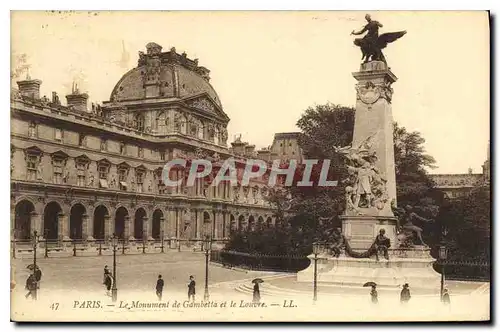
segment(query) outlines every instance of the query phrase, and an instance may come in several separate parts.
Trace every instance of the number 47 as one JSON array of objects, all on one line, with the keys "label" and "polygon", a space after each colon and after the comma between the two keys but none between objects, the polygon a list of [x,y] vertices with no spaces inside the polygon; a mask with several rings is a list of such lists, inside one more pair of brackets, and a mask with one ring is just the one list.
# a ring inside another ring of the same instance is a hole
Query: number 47
[{"label": "number 47", "polygon": [[52,304],[51,304],[50,308],[53,310],[58,310],[59,306],[59,303],[54,303]]}]

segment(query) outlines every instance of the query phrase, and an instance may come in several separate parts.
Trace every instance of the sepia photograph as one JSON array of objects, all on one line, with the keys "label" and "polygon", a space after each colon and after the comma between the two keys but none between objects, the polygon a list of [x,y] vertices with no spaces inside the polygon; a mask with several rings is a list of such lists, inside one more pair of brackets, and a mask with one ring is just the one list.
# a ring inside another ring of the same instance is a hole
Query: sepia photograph
[{"label": "sepia photograph", "polygon": [[490,50],[490,12],[484,11],[80,11],[10,11],[10,319],[14,322],[361,322],[490,322],[491,291]]}]

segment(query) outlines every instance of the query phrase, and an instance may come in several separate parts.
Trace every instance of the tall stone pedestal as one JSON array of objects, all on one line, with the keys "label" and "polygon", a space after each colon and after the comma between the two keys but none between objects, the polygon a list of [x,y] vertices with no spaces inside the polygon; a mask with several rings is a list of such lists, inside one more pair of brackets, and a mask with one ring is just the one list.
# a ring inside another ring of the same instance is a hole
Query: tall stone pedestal
[{"label": "tall stone pedestal", "polygon": [[[341,255],[340,257],[336,258],[329,255],[319,255],[317,267],[318,275],[317,279],[319,283],[327,283],[340,286],[362,287],[364,283],[371,281],[375,282],[379,287],[392,288],[400,288],[404,283],[408,283],[411,288],[420,288],[440,290],[440,274],[434,271],[433,267],[434,259],[429,255],[430,248],[417,248],[401,250],[389,250],[390,259],[386,260],[382,257],[379,262],[374,258],[352,258]],[[314,274],[314,255],[309,256],[311,262],[308,268],[297,273],[297,281],[302,282],[313,282]]]}]

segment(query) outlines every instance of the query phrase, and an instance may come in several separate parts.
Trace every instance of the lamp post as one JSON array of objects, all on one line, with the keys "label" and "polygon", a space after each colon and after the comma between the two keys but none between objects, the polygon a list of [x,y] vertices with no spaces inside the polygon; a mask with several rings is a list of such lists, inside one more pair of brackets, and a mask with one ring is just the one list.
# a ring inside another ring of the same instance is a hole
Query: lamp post
[{"label": "lamp post", "polygon": [[313,244],[314,264],[314,272],[313,291],[313,301],[316,302],[317,300],[317,264],[318,256],[320,249],[320,245],[318,242],[314,242]]},{"label": "lamp post", "polygon": [[164,253],[164,232],[162,229],[161,234],[161,253]]},{"label": "lamp post", "polygon": [[[37,258],[36,256],[37,246],[39,238],[38,232],[35,230],[33,233],[33,272],[34,276],[37,269],[37,263],[36,265]],[[33,295],[34,300],[37,300],[38,296],[38,282],[35,276],[35,282],[34,293],[34,297]]]},{"label": "lamp post", "polygon": [[204,300],[207,301],[209,300],[208,279],[208,265],[209,257],[211,246],[211,239],[207,236],[204,241],[205,257],[205,283]]},{"label": "lamp post", "polygon": [[112,296],[112,301],[115,302],[117,301],[117,283],[116,264],[116,254],[118,242],[118,237],[114,233],[111,239],[111,240],[111,241],[113,248],[113,277]]},{"label": "lamp post", "polygon": [[44,231],[45,247],[45,258],[48,258],[48,229],[45,229]]},{"label": "lamp post", "polygon": [[76,247],[76,229],[74,229],[73,232],[73,255],[75,258],[77,250]]},{"label": "lamp post", "polygon": [[440,296],[441,302],[443,299],[444,288],[445,276],[445,261],[447,258],[447,249],[445,244],[443,240],[439,248],[439,257],[441,261],[441,268],[442,266],[441,277]]}]

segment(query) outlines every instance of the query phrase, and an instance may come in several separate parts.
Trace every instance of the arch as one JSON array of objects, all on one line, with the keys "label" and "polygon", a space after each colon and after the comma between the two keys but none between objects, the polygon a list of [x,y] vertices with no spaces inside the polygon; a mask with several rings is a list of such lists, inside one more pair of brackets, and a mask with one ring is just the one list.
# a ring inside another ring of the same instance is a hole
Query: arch
[{"label": "arch", "polygon": [[45,235],[48,240],[58,240],[58,230],[59,232],[58,226],[59,214],[62,214],[62,209],[59,203],[55,201],[47,203],[44,209],[44,225]]},{"label": "arch", "polygon": [[255,224],[255,219],[253,215],[250,215],[248,219],[248,227],[250,230],[254,230],[256,225]]},{"label": "arch", "polygon": [[23,201],[27,201],[31,203],[35,209],[35,211],[33,212],[40,213],[44,210],[42,209],[38,209],[37,211],[37,206],[40,206],[40,204],[37,200],[32,197],[23,195],[23,196],[18,197],[15,201],[15,206]]},{"label": "arch", "polygon": [[267,227],[271,227],[272,225],[272,218],[270,217],[269,216],[266,220],[266,225]]},{"label": "arch", "polygon": [[123,206],[121,206],[116,209],[115,213],[115,217],[114,230],[115,235],[123,239],[124,239],[125,234],[125,230],[126,220],[129,215],[129,214],[128,210]]},{"label": "arch", "polygon": [[23,199],[16,204],[15,209],[14,232],[15,239],[26,240],[30,239],[31,235],[31,221],[32,215],[35,211],[35,205],[31,201],[27,199]]},{"label": "arch", "polygon": [[230,234],[233,234],[237,229],[237,223],[233,214],[230,214],[229,221],[230,222],[229,226],[229,230]]},{"label": "arch", "polygon": [[82,239],[83,231],[83,220],[84,216],[86,213],[86,208],[80,203],[76,203],[71,207],[70,212],[70,237],[73,239]]},{"label": "arch", "polygon": [[109,216],[109,211],[105,205],[100,205],[95,208],[93,218],[93,237],[96,239],[104,239],[105,233],[105,221]]},{"label": "arch", "polygon": [[157,209],[153,211],[152,222],[152,234],[151,236],[155,239],[161,239],[162,236],[161,231],[162,227],[161,226],[162,222],[164,219],[164,214],[162,210],[161,209]]},{"label": "arch", "polygon": [[135,212],[134,221],[134,237],[137,239],[142,239],[144,236],[144,222],[147,217],[146,211],[143,207],[139,207]]},{"label": "arch", "polygon": [[265,224],[264,223],[264,218],[261,216],[259,216],[257,220],[258,228],[264,228]]},{"label": "arch", "polygon": [[237,228],[238,230],[242,230],[246,228],[245,221],[245,217],[242,215],[241,214],[238,218]]}]

